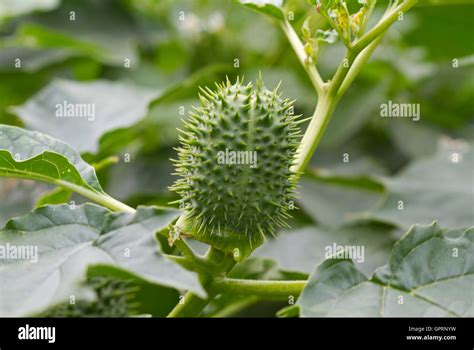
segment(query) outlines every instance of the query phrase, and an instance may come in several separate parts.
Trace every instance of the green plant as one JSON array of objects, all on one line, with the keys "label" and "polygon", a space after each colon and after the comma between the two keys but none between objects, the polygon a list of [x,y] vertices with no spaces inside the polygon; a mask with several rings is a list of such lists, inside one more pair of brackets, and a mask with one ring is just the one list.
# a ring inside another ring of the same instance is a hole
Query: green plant
[{"label": "green plant", "polygon": [[[369,29],[368,22],[374,12],[375,0],[344,1],[340,0],[310,0],[311,16],[302,23],[301,38],[295,30],[281,1],[241,1],[244,5],[271,17],[284,33],[314,88],[316,107],[311,118],[301,119],[294,114],[293,102],[282,97],[278,89],[267,90],[261,77],[254,85],[240,80],[216,84],[216,89],[202,88],[199,107],[189,114],[179,137],[178,159],[174,161],[178,179],[170,189],[180,195],[179,210],[168,207],[144,206],[132,207],[108,195],[101,186],[97,174],[115,163],[117,159],[108,157],[97,159],[47,135],[8,125],[0,125],[0,176],[44,182],[57,187],[40,200],[40,206],[25,216],[9,220],[0,232],[0,246],[15,248],[26,244],[44,257],[33,270],[5,251],[0,272],[10,282],[17,276],[24,276],[25,284],[10,283],[3,286],[6,303],[0,302],[0,313],[6,315],[29,314],[68,316],[108,315],[121,316],[137,313],[129,301],[136,290],[128,287],[128,283],[141,285],[152,284],[169,297],[163,312],[170,317],[190,317],[212,314],[213,304],[228,296],[235,311],[255,300],[278,300],[291,305],[279,312],[279,316],[313,316],[330,315],[336,302],[348,303],[364,294],[374,295],[375,305],[363,305],[362,314],[399,315],[388,307],[378,310],[377,305],[391,305],[404,298],[410,300],[412,309],[406,307],[400,312],[424,314],[429,308],[442,315],[473,314],[468,304],[473,298],[468,292],[459,296],[460,303],[452,306],[436,288],[453,290],[457,285],[445,285],[443,281],[454,280],[467,289],[472,283],[474,237],[472,229],[449,231],[435,225],[413,226],[394,246],[390,262],[368,279],[344,256],[326,260],[310,277],[277,271],[248,257],[281,227],[288,227],[295,201],[297,182],[302,174],[315,177],[322,182],[344,183],[348,188],[355,181],[313,173],[307,167],[338,104],[392,24],[415,4],[416,0],[391,1],[378,22]],[[339,39],[346,49],[345,55],[331,79],[324,79],[317,67],[321,49]],[[235,152],[257,152],[254,165],[220,161],[228,150]],[[57,289],[46,292],[40,287],[61,270],[69,273]],[[153,100],[151,92],[128,90],[120,96],[134,95],[144,106]],[[41,295],[42,303],[24,306],[23,299],[30,293]],[[180,93],[179,86],[155,96],[154,103]],[[312,31],[312,16],[324,19],[328,29]],[[76,204],[71,193],[76,193],[98,204]],[[369,179],[360,181],[374,192],[383,186]],[[444,261],[449,268],[426,265],[427,256],[436,261]],[[123,91],[116,86],[98,85],[109,92]],[[80,301],[76,306],[63,304],[71,296]],[[420,277],[413,272],[417,268],[426,269],[426,276]],[[96,145],[89,143],[81,151],[90,152]],[[301,138],[300,128],[307,120],[309,124]],[[63,87],[78,91],[80,87],[63,83]],[[204,255],[197,252],[203,243],[208,251]],[[222,307],[220,315],[234,312]],[[104,279],[94,279],[95,274],[109,276]],[[187,291],[178,297],[174,290]],[[140,132],[146,132],[147,126],[143,124]],[[84,158],[94,159],[92,166]],[[80,43],[68,42],[71,47]]]}]

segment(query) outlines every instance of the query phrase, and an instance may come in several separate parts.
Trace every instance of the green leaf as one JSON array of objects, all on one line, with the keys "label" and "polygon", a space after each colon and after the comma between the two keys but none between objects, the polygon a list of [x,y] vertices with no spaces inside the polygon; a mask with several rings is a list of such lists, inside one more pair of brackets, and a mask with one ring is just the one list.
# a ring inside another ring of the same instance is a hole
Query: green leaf
[{"label": "green leaf", "polygon": [[65,140],[78,151],[95,153],[98,148],[98,141],[104,133],[116,129],[130,126],[146,115],[149,103],[160,93],[152,90],[124,84],[105,81],[96,81],[89,83],[81,83],[64,80],[55,80],[31,98],[23,105],[12,109],[25,123],[27,127],[47,134],[57,138]]},{"label": "green leaf", "polygon": [[416,223],[427,224],[436,220],[444,227],[467,227],[473,224],[474,193],[472,173],[474,166],[474,153],[472,145],[463,141],[453,142],[451,145],[442,149],[434,156],[416,161],[398,175],[392,178],[379,178],[388,190],[388,195],[380,208],[363,216],[395,224],[406,228]]},{"label": "green leaf", "polygon": [[468,229],[455,238],[449,237],[435,223],[428,226],[415,226],[394,246],[389,263],[377,270],[371,279],[367,279],[350,260],[342,259],[325,260],[313,274],[297,303],[300,307],[302,316],[316,316],[419,317],[474,316],[474,228]]},{"label": "green leaf", "polygon": [[243,5],[252,9],[258,12],[279,20],[285,20],[285,15],[282,8],[284,3],[284,0],[239,0]]},{"label": "green leaf", "polygon": [[0,176],[21,178],[49,183],[66,189],[75,192],[115,210],[131,211],[131,208],[109,196],[102,190],[93,167],[86,163],[69,145],[38,132],[32,132],[16,127],[0,124]]},{"label": "green leaf", "polygon": [[[67,203],[73,195],[73,192],[69,190],[62,187],[56,187],[51,190],[44,193],[37,199],[35,207],[57,204]],[[94,170],[98,171],[102,170],[118,162],[118,157],[112,156],[93,164]]]},{"label": "green leaf", "polygon": [[60,186],[79,192],[89,191],[101,195],[105,195],[96,176],[94,168],[85,162],[76,151],[66,144],[50,137],[37,132],[28,131],[17,127],[4,125],[0,125],[0,176],[15,177],[46,182]]},{"label": "green leaf", "polygon": [[[80,284],[87,274],[87,268],[92,265],[107,266],[111,265],[124,270],[146,281],[173,288],[191,290],[204,298],[206,294],[199,283],[197,276],[164,257],[159,251],[159,246],[154,232],[165,228],[179,216],[179,211],[140,206],[135,214],[125,213],[111,213],[107,209],[89,204],[73,207],[65,205],[41,207],[22,217],[9,221],[0,233],[0,247],[11,250],[30,246],[33,250],[32,258],[23,260],[13,259],[11,254],[0,260],[0,273],[2,277],[0,307],[0,315],[23,315],[33,313],[74,296],[79,299],[88,297],[87,292]],[[37,249],[36,263],[34,250]]]},{"label": "green leaf", "polygon": [[255,251],[254,255],[264,258],[270,259],[277,262],[278,268],[284,271],[304,273],[309,275],[313,271],[314,267],[325,261],[327,250],[335,244],[337,246],[359,246],[364,248],[363,260],[356,262],[358,268],[368,275],[372,274],[376,268],[385,263],[390,255],[391,248],[395,242],[392,229],[388,227],[360,223],[362,224],[353,225],[335,229],[331,229],[319,227],[308,227],[296,230],[288,231],[281,233],[277,239],[269,241]]},{"label": "green leaf", "polygon": [[303,23],[302,27],[301,28],[302,37],[307,41],[309,41],[311,38],[311,30],[310,25],[311,17],[308,17]]}]

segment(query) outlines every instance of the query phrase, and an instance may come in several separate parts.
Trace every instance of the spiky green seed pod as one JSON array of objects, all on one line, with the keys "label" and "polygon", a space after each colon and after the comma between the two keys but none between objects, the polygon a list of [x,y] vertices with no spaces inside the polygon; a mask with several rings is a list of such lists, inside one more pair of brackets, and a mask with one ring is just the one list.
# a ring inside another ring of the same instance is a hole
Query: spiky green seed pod
[{"label": "spiky green seed pod", "polygon": [[301,137],[298,116],[293,115],[293,102],[282,98],[277,88],[272,91],[263,86],[262,80],[258,80],[255,87],[252,83],[244,85],[239,79],[234,85],[228,81],[223,84],[216,84],[217,90],[201,89],[201,106],[191,112],[180,135],[181,146],[177,149],[179,158],[175,161],[176,173],[181,178],[170,188],[180,194],[180,206],[187,214],[178,221],[177,226],[182,232],[191,233],[199,240],[212,244],[220,249],[233,252],[239,256],[244,256],[263,242],[267,234],[274,234],[277,228],[285,226],[293,205],[297,175],[290,170]]}]

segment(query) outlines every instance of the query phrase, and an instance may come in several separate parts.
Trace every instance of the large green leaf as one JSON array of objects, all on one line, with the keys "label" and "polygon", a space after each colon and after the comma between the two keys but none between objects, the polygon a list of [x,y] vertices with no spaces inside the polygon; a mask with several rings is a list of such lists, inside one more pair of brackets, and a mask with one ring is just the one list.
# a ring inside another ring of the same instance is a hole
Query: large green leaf
[{"label": "large green leaf", "polygon": [[37,312],[44,308],[70,298],[73,294],[77,298],[87,298],[87,293],[78,283],[85,278],[88,266],[93,265],[107,266],[112,265],[125,270],[147,281],[174,288],[190,290],[202,296],[206,295],[198,281],[197,275],[186,270],[160,254],[155,232],[165,228],[178,217],[179,211],[146,207],[139,208],[135,214],[125,213],[111,213],[107,209],[89,204],[73,207],[63,205],[42,207],[22,217],[9,221],[0,233],[0,247],[11,251],[21,247],[32,247],[37,250],[37,262],[32,254],[30,259],[14,259],[11,254],[0,261],[0,274],[1,278],[0,291],[0,315],[22,315]]},{"label": "large green leaf", "polygon": [[319,266],[311,277],[298,302],[302,316],[378,316],[391,317],[460,316],[474,316],[474,228],[468,229],[456,237],[452,237],[454,233],[447,234],[435,223],[428,226],[415,226],[394,246],[389,263],[377,270],[370,280],[348,259],[340,259],[327,260]]},{"label": "large green leaf", "polygon": [[[29,128],[43,132],[59,139],[66,140],[78,151],[95,153],[98,148],[98,141],[104,133],[115,129],[130,126],[146,115],[149,103],[160,93],[149,89],[140,88],[136,86],[104,81],[97,81],[90,83],[81,83],[64,80],[56,80],[35,95],[23,105],[13,109],[21,118]],[[71,113],[64,113],[71,106]],[[87,111],[91,113],[76,113]],[[82,110],[77,109],[84,106]]]},{"label": "large green leaf", "polygon": [[376,268],[385,263],[390,255],[391,248],[395,241],[394,235],[391,234],[393,230],[388,227],[375,225],[365,223],[330,229],[316,226],[310,227],[284,232],[276,239],[268,242],[256,250],[255,255],[276,261],[280,270],[310,274],[316,266],[325,260],[326,250],[334,245],[339,246],[359,246],[364,248],[364,255],[361,261],[356,262],[358,268],[368,275],[372,274]]},{"label": "large green leaf", "polygon": [[454,142],[451,149],[443,149],[434,156],[414,162],[398,176],[380,179],[387,189],[388,194],[382,205],[378,209],[367,215],[368,217],[396,224],[407,228],[416,223],[427,224],[436,220],[444,227],[470,227],[474,222],[474,180],[473,176],[474,162],[474,153],[472,145],[462,142]]},{"label": "large green leaf", "polygon": [[16,127],[5,125],[0,125],[0,176],[15,177],[46,182],[65,187],[80,193],[86,191],[95,193],[99,195],[105,195],[100,186],[93,167],[88,164],[81,158],[79,154],[68,145],[62,142],[37,132],[32,132]]}]

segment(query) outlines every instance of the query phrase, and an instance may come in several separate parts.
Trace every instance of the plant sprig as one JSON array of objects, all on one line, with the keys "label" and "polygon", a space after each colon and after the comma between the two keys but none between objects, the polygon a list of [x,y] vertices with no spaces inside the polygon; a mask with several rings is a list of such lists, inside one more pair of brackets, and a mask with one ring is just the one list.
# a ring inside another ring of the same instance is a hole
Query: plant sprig
[{"label": "plant sprig", "polygon": [[[406,11],[415,4],[417,0],[406,0],[400,3],[396,1],[390,3],[385,13],[374,27],[364,34],[366,26],[376,1],[361,2],[363,6],[357,14],[350,15],[344,1],[332,1],[331,5],[336,5],[341,17],[334,16],[334,12],[328,12],[331,8],[327,7],[322,12],[332,27],[338,34],[347,49],[345,57],[331,79],[325,81],[319,72],[316,63],[318,53],[313,51],[315,43],[310,37],[309,20],[305,21],[303,28],[303,33],[304,44],[287,19],[278,19],[281,27],[300,62],[305,69],[316,91],[318,102],[310,123],[296,154],[296,161],[291,170],[298,173],[303,172],[310,160],[320,140],[334,110],[338,102],[382,40],[385,33],[396,20],[400,12]],[[219,278],[215,272],[210,271],[201,278],[211,298],[218,294],[228,294],[251,295],[266,299],[286,298],[290,295],[299,295],[307,281],[268,281],[242,280],[230,279],[224,276],[235,264],[231,256],[220,251],[220,259],[226,262],[228,269],[222,270]],[[193,316],[198,315],[208,302],[189,292],[184,298],[184,303],[178,306],[170,313],[170,317]],[[206,270],[206,264],[212,263],[217,250],[212,247],[201,267]],[[188,247],[182,246],[183,253],[189,255],[187,259],[194,259],[193,254],[189,254]],[[357,20],[357,27],[351,32],[351,21]]]},{"label": "plant sprig", "polygon": [[[303,172],[307,166],[320,140],[338,102],[370,57],[372,53],[382,40],[384,35],[389,28],[397,19],[399,15],[413,7],[418,0],[405,0],[401,1],[391,1],[385,13],[376,25],[358,39],[351,42],[351,37],[341,32],[341,25],[336,23],[328,14],[330,9],[328,5],[320,11],[329,21],[332,28],[337,31],[347,50],[344,58],[331,79],[324,81],[316,66],[316,62],[307,59],[302,42],[287,19],[283,20],[280,25],[286,35],[298,58],[308,74],[317,94],[318,101],[310,123],[304,135],[298,151],[296,163],[292,169],[297,172]],[[359,34],[364,30],[376,1],[370,1],[361,8],[366,8],[359,30]],[[323,3],[335,5],[345,3],[344,1],[321,1],[316,4],[321,7]],[[344,5],[342,9],[348,9]]]},{"label": "plant sprig", "polygon": [[[305,46],[287,18],[279,10],[271,12],[279,23],[296,55],[310,78],[317,95],[317,104],[309,125],[298,147],[291,170],[295,175],[304,172],[340,99],[359,73],[392,24],[397,20],[399,14],[409,10],[418,0],[390,1],[388,8],[377,24],[366,32],[366,26],[375,4],[375,0],[360,1],[362,6],[358,12],[351,14],[343,0],[320,1],[314,2],[328,22],[332,31],[336,32],[348,51],[331,79],[325,80],[321,75],[317,67],[317,52],[313,55],[313,49]],[[198,255],[187,242],[185,237],[173,227],[169,229],[171,237],[164,231],[170,243],[180,251],[181,255],[167,255],[171,260],[198,274],[201,284],[207,293],[207,299],[192,292],[188,292],[170,313],[169,317],[198,316],[210,301],[219,294],[253,295],[263,299],[284,299],[291,295],[297,297],[306,285],[308,281],[277,281],[242,279],[232,279],[227,276],[229,271],[239,262],[232,253],[208,240],[210,247],[205,256]],[[5,160],[0,170],[0,175],[38,180],[50,183],[80,194],[115,211],[121,211],[135,214],[136,210],[106,194],[100,187],[93,168],[82,162],[80,156],[65,146],[59,147],[57,141],[46,139],[36,139],[39,135],[29,134],[31,146],[39,142],[43,147],[40,153],[17,157],[3,149],[2,154]],[[251,112],[263,106],[253,106],[249,101],[268,99],[267,107],[281,107],[278,111],[285,111],[291,105],[285,101],[280,101],[277,92],[266,92],[262,95],[260,86],[256,86],[258,92],[246,95],[248,100],[243,100],[241,108],[251,106]],[[58,171],[55,177],[47,176],[44,168],[27,167],[34,161],[53,165]],[[20,132],[15,128],[3,127],[2,136],[11,143],[17,139],[9,135]],[[291,125],[295,122],[293,116],[287,116],[275,127]],[[240,102],[241,90],[233,91],[231,86],[223,87],[233,93],[233,101]],[[304,29],[304,39],[311,45],[309,20]],[[214,104],[221,106],[230,105],[226,98],[222,98],[218,101]],[[272,206],[283,209],[283,203],[272,201]],[[288,139],[288,147],[293,146],[293,137]],[[67,157],[77,159],[77,163],[70,163]],[[296,135],[290,127],[287,135]],[[262,123],[272,119],[270,117],[261,119]],[[286,217],[284,208],[281,221]],[[234,197],[232,190],[228,195]]]}]

